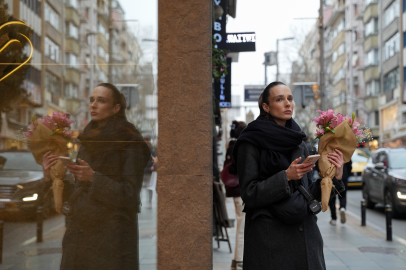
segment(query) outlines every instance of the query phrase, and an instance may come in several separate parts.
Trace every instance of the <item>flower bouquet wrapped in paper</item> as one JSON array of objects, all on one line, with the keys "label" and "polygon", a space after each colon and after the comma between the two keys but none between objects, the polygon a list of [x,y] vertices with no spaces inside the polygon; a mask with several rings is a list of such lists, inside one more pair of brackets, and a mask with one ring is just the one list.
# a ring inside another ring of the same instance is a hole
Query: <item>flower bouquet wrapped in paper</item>
[{"label": "flower bouquet wrapped in paper", "polygon": [[[28,127],[28,131],[24,133],[24,139],[28,139],[31,151],[36,160],[39,165],[42,165],[44,154],[50,151],[52,154],[60,156],[67,156],[68,153],[67,148],[67,143],[73,139],[72,133],[70,130],[70,125],[75,122],[67,118],[67,113],[54,112],[52,116],[45,116],[44,118],[32,119],[32,123]],[[57,160],[56,164],[50,168],[50,173],[52,181],[53,181],[52,186],[54,197],[56,211],[60,213],[61,205],[62,207],[63,182],[66,172],[65,165],[59,160]]]},{"label": "flower bouquet wrapped in paper", "polygon": [[323,178],[321,182],[321,193],[322,211],[325,212],[328,208],[328,204],[330,197],[333,184],[332,180],[336,173],[336,166],[329,161],[328,154],[333,153],[336,148],[343,153],[344,163],[349,162],[356,148],[357,143],[361,143],[365,139],[371,139],[371,134],[368,129],[360,127],[360,123],[355,120],[355,113],[353,113],[352,117],[343,115],[339,113],[335,115],[333,110],[328,110],[325,112],[319,110],[320,116],[313,119],[312,121],[316,122],[317,128],[315,135],[316,139],[320,139],[318,145],[318,153],[320,154],[319,165],[320,174]]}]

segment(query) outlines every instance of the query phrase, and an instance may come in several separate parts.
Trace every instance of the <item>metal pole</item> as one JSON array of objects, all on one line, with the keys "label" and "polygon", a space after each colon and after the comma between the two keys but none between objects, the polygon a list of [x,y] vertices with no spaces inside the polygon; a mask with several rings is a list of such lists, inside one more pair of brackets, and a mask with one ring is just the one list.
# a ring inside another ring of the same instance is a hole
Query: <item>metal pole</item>
[{"label": "metal pole", "polygon": [[321,102],[321,107],[322,111],[325,111],[326,109],[325,99],[326,95],[326,90],[324,84],[324,36],[323,15],[323,0],[320,0],[319,20],[319,25],[320,45],[320,87],[319,87]]},{"label": "metal pole", "polygon": [[349,8],[350,10],[350,18],[351,23],[350,39],[350,57],[349,61],[350,69],[349,67],[350,79],[350,86],[351,104],[351,110],[349,113],[351,116],[354,111],[354,100],[353,75],[353,36],[352,18],[352,11],[353,13],[352,7],[353,5],[351,4]]},{"label": "metal pole", "polygon": [[388,205],[385,205],[386,223],[387,241],[392,241],[392,209],[391,205],[387,204]]},{"label": "metal pole", "polygon": [[109,53],[108,70],[108,77],[109,83],[114,83],[113,80],[113,68],[113,51],[113,29],[112,10],[112,4],[113,0],[110,0],[109,3],[109,10],[108,14],[109,18],[108,19],[109,26],[108,33],[109,31],[108,49]]},{"label": "metal pole", "polygon": [[366,226],[366,202],[365,200],[361,200],[361,226]]},{"label": "metal pole", "polygon": [[43,209],[40,205],[37,209],[37,242],[43,242],[43,215],[42,211]]},{"label": "metal pole", "polygon": [[278,62],[279,56],[278,58],[279,52],[279,39],[277,39],[276,54],[276,70],[277,68],[276,75],[276,81],[279,81],[279,60]]},{"label": "metal pole", "polygon": [[3,247],[3,243],[4,227],[4,222],[2,221],[0,221],[0,264],[2,263]]},{"label": "metal pole", "polygon": [[265,76],[265,87],[267,84],[267,59],[266,54],[264,54],[265,58],[264,67],[265,65],[265,74],[264,72]]}]

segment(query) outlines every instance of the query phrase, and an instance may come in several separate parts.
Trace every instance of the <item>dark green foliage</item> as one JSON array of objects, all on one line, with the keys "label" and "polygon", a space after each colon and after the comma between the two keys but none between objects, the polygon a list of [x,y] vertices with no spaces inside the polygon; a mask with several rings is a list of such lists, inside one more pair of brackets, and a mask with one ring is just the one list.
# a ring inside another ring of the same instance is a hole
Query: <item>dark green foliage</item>
[{"label": "dark green foliage", "polygon": [[223,74],[227,75],[228,74],[227,69],[227,60],[226,62],[227,56],[227,50],[223,49],[215,48],[214,44],[216,43],[215,39],[213,37],[212,54],[212,78],[216,80],[217,81],[221,78]]}]

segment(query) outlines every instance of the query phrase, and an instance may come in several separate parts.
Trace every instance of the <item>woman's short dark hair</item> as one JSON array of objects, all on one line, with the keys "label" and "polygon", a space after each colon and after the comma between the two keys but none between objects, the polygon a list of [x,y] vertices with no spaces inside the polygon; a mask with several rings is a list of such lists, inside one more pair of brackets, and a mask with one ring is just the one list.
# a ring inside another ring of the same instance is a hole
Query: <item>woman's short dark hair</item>
[{"label": "woman's short dark hair", "polygon": [[124,96],[117,88],[117,87],[110,83],[101,83],[96,86],[98,87],[104,87],[110,89],[112,92],[113,101],[113,105],[119,104],[120,105],[120,109],[118,113],[117,112],[117,116],[125,117],[126,101],[125,97]]},{"label": "woman's short dark hair", "polygon": [[237,139],[240,135],[243,130],[246,126],[246,123],[242,121],[238,121],[234,120],[232,123],[231,129],[230,132],[230,137],[233,138]]},{"label": "woman's short dark hair", "polygon": [[262,104],[265,103],[268,105],[269,105],[269,99],[268,101],[270,94],[270,90],[274,87],[278,85],[286,85],[285,83],[277,81],[270,83],[264,90],[261,94],[258,101],[258,105],[260,110],[260,115],[267,115],[267,112],[263,109]]}]

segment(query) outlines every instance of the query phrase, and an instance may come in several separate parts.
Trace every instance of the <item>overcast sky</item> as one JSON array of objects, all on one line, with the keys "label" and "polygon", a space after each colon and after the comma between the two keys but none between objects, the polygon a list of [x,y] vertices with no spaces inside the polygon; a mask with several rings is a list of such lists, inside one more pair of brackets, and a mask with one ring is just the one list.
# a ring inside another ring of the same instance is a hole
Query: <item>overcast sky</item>
[{"label": "overcast sky", "polygon": [[[272,51],[276,50],[276,40],[282,38],[290,37],[298,32],[303,34],[309,31],[316,22],[316,20],[294,20],[294,18],[318,18],[319,0],[237,0],[237,6],[236,19],[228,17],[227,32],[239,32],[252,31],[256,32],[257,37],[256,46],[256,52],[248,52],[240,53],[239,58],[239,63],[232,63],[232,94],[243,97],[244,91],[244,85],[257,84],[259,85],[264,84],[264,53],[268,51]],[[158,31],[158,9],[156,0],[119,0],[126,12],[126,19],[135,19],[139,22],[129,22],[141,42],[142,38],[149,38],[156,39]],[[279,45],[280,52],[279,56],[280,68],[280,73],[289,73],[291,64],[288,60],[287,45],[289,48],[298,47],[297,40],[289,41],[282,41]],[[147,54],[154,55],[156,52],[156,44],[143,42],[142,47],[147,50]],[[276,67],[268,67],[268,83],[275,80],[276,71]],[[242,102],[242,105],[253,105],[255,104]],[[154,59],[147,59],[153,61],[156,66],[156,54]]]}]

